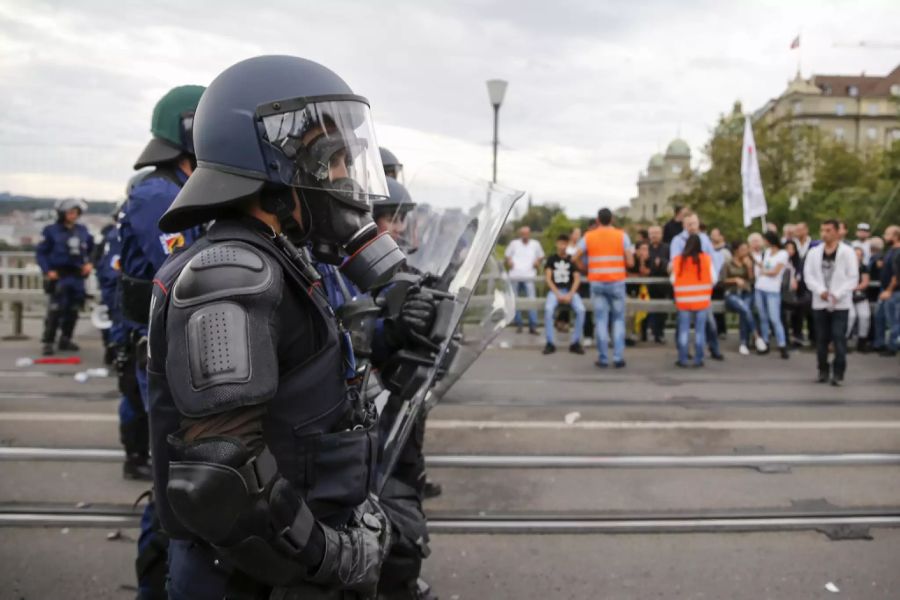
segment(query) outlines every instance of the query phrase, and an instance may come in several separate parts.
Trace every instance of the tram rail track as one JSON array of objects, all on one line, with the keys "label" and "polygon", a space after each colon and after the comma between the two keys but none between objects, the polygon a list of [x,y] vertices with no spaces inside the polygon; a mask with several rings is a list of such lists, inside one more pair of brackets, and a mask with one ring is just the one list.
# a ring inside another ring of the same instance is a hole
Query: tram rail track
[{"label": "tram rail track", "polygon": [[[861,453],[747,453],[699,455],[686,455],[664,454],[660,455],[640,454],[617,455],[607,454],[594,455],[520,454],[431,454],[426,457],[426,467],[431,468],[480,468],[501,469],[510,468],[533,469],[578,468],[745,468],[765,469],[786,467],[847,466],[900,466],[900,453],[880,452]],[[123,450],[99,448],[4,447],[0,447],[0,461],[64,461],[87,462],[118,462],[124,459]]]},{"label": "tram rail track", "polygon": [[[535,513],[435,512],[429,514],[429,531],[438,534],[631,534],[773,532],[807,530],[821,531],[833,539],[866,538],[872,528],[900,528],[900,506],[872,507],[836,507],[821,502],[790,507],[680,511],[620,512],[547,512]],[[125,505],[83,504],[75,505],[40,503],[0,503],[0,527],[63,527],[130,528],[139,526],[141,508]]]}]

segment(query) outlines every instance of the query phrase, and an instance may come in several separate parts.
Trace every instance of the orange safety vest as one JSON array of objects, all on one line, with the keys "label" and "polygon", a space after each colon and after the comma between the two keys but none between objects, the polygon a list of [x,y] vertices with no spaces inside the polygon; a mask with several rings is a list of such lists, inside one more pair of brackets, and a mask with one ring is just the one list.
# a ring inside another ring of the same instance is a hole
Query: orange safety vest
[{"label": "orange safety vest", "polygon": [[618,228],[601,226],[586,233],[584,237],[588,262],[588,281],[605,282],[613,282],[624,281],[626,277],[626,270],[624,254],[624,232]]},{"label": "orange safety vest", "polygon": [[702,252],[699,256],[700,262],[699,274],[695,260],[691,260],[682,267],[682,256],[675,256],[672,265],[672,272],[675,276],[674,287],[675,304],[678,310],[691,311],[697,311],[704,310],[710,307],[713,288],[711,270],[711,257]]}]

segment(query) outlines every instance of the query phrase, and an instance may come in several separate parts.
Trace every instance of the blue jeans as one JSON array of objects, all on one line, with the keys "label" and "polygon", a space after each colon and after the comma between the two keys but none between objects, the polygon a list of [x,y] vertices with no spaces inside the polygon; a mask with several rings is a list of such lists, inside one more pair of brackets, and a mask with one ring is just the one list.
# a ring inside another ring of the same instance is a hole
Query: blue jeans
[{"label": "blue jeans", "polygon": [[[570,343],[574,344],[580,341],[584,325],[586,311],[584,305],[580,296],[576,293],[572,297],[570,305],[575,314],[575,322],[571,334]],[[560,303],[555,293],[551,292],[547,296],[544,309],[544,323],[547,342],[554,345],[554,312]],[[559,288],[559,292],[564,295],[568,293],[568,288]]]},{"label": "blue jeans", "polygon": [[752,293],[748,291],[728,293],[725,298],[726,309],[739,314],[739,320],[740,342],[746,346],[750,343],[751,334],[755,331],[755,323],[752,310]]},{"label": "blue jeans", "polygon": [[594,309],[595,331],[600,364],[608,364],[609,326],[610,317],[612,319],[613,339],[613,356],[616,363],[624,360],[625,336],[625,281],[619,282],[590,282],[590,289]]},{"label": "blue jeans", "polygon": [[702,364],[705,350],[707,322],[710,320],[708,317],[710,313],[709,308],[704,310],[694,311],[679,310],[677,314],[677,327],[676,342],[678,353],[678,361],[682,364],[687,364],[688,360],[688,350],[691,322],[695,321],[694,325],[695,331],[695,364]]},{"label": "blue jeans", "polygon": [[885,306],[886,328],[889,337],[887,343],[887,348],[892,351],[897,351],[900,344],[900,291],[895,291],[888,300],[884,302]]},{"label": "blue jeans", "polygon": [[777,344],[779,348],[786,347],[786,342],[785,331],[781,319],[781,292],[768,292],[756,289],[755,292],[755,302],[758,313],[759,312],[761,336],[765,343],[768,344],[770,336],[770,325],[774,332]]},{"label": "blue jeans", "polygon": [[706,330],[706,340],[708,343],[711,355],[716,356],[721,354],[719,343],[717,326],[715,318],[713,316],[711,309],[707,309],[708,315],[705,326]]},{"label": "blue jeans", "polygon": [[[534,281],[514,281],[515,292],[517,296],[524,297],[531,299],[536,298],[536,293]],[[528,310],[529,328],[534,329],[537,325],[537,310]],[[514,321],[517,328],[522,326],[521,311],[516,311]]]}]

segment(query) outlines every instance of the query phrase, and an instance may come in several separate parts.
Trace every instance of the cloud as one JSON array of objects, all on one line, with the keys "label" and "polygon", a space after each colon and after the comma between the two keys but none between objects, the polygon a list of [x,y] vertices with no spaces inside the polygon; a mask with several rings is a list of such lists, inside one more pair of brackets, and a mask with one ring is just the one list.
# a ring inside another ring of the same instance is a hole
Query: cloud
[{"label": "cloud", "polygon": [[887,2],[797,2],[713,3],[706,0],[629,2],[485,0],[373,3],[345,0],[318,3],[278,0],[249,4],[232,0],[205,3],[157,2],[0,0],[0,152],[0,190],[45,193],[65,187],[72,195],[116,199],[147,136],[153,103],[170,87],[187,83],[208,84],[218,72],[240,59],[263,53],[290,53],[317,60],[336,71],[372,102],[379,138],[411,168],[438,160],[486,179],[490,177],[492,113],[483,81],[498,76],[511,82],[500,115],[500,182],[532,192],[536,201],[558,201],[574,214],[592,214],[599,205],[620,206],[636,193],[636,176],[652,153],[663,149],[678,134],[691,144],[695,163],[717,117],[739,98],[750,111],[781,92],[796,70],[798,53],[787,48],[802,22],[802,71],[885,73],[898,64],[897,52],[835,48],[834,42],[893,39],[900,6]]}]

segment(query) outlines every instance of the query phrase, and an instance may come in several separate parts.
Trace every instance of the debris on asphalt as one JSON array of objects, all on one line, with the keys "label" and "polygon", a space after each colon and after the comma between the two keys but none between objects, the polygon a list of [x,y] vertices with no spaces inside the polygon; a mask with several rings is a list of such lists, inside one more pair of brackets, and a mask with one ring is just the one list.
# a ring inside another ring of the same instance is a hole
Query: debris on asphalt
[{"label": "debris on asphalt", "polygon": [[114,540],[118,540],[122,538],[122,534],[120,530],[114,530],[116,531],[109,532],[106,537],[106,539],[111,541]]},{"label": "debris on asphalt", "polygon": [[832,582],[828,582],[825,586],[826,590],[832,593],[837,593],[840,591],[838,587]]},{"label": "debris on asphalt", "polygon": [[81,501],[76,504],[76,508],[81,509],[87,508],[91,506],[91,504],[87,502]]},{"label": "debris on asphalt", "polygon": [[575,411],[569,413],[565,415],[564,420],[567,425],[572,425],[582,417],[579,411]]}]

